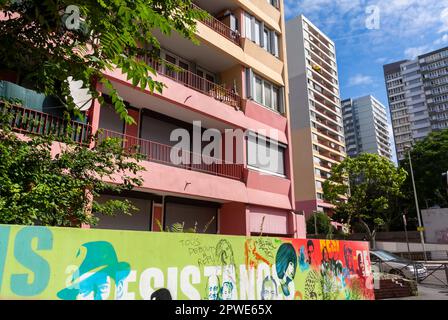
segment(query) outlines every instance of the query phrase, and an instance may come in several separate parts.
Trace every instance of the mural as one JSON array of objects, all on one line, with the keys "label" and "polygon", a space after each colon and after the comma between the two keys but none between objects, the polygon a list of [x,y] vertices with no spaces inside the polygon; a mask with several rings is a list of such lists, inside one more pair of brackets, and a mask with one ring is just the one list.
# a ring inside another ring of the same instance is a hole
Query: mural
[{"label": "mural", "polygon": [[0,298],[17,299],[104,300],[108,299],[127,300],[139,299],[154,300],[188,299],[219,300],[263,300],[342,299],[346,300],[373,299],[373,277],[369,260],[368,243],[356,242],[258,237],[252,238],[229,236],[101,230],[15,226],[0,225]]}]

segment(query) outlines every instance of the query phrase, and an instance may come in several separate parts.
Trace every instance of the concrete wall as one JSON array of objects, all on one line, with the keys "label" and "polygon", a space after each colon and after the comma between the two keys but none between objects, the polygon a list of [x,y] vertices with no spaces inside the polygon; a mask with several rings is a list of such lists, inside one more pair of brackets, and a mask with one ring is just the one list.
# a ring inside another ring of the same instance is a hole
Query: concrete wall
[{"label": "concrete wall", "polygon": [[425,229],[425,237],[427,242],[431,243],[448,244],[448,208],[442,208],[440,209],[433,209],[421,210],[422,214],[423,222]]}]

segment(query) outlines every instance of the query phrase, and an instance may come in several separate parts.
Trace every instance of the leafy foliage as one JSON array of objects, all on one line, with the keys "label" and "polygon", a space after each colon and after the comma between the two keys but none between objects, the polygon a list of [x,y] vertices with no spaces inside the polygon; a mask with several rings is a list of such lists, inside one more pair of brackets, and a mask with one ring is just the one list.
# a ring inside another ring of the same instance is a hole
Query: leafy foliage
[{"label": "leafy foliage", "polygon": [[[395,210],[394,203],[403,197],[401,189],[407,175],[404,169],[395,167],[394,164],[387,159],[378,155],[364,153],[355,158],[347,158],[341,163],[332,169],[331,176],[323,185],[325,199],[329,201],[336,206],[333,218],[342,222],[352,225],[358,223],[362,224],[368,234],[370,240],[374,238],[377,228],[381,227],[387,230],[393,220],[400,218],[400,213]],[[340,197],[345,196],[347,200]]]},{"label": "leafy foliage", "polygon": [[[429,206],[439,205],[441,207],[448,207],[448,194],[446,186],[443,182],[442,173],[448,172],[448,129],[442,131],[434,132],[429,135],[424,139],[416,143],[411,150],[411,155],[415,181],[418,194],[419,202],[421,208],[425,208]],[[410,207],[414,207],[414,198],[411,177],[409,161],[408,157],[400,163],[402,168],[408,171],[408,178],[405,183],[404,190],[407,196]]]},{"label": "leafy foliage", "polygon": [[[162,224],[159,219],[156,219],[156,222],[159,228],[162,232],[185,233],[199,233],[198,229],[197,228],[197,222],[196,220],[195,224],[193,228],[185,228],[185,222],[180,223],[179,221],[175,223],[170,226],[166,226],[165,231],[163,228]],[[204,227],[202,231],[202,233],[206,233],[211,224],[215,219],[214,215],[207,223]]]},{"label": "leafy foliage", "polygon": [[[109,192],[120,192],[141,185],[142,181],[138,174],[143,168],[138,164],[139,156],[126,153],[123,149],[121,141],[117,139],[107,139],[100,141],[92,138],[95,143],[95,147],[91,149],[61,137],[39,136],[20,138],[9,127],[11,113],[8,113],[8,102],[0,115],[0,223],[7,224],[62,226],[79,226],[83,224],[95,225],[98,220],[91,212],[108,215],[113,215],[119,212],[129,214],[135,209],[130,202],[117,200],[109,201],[101,204],[94,199],[102,193]],[[60,142],[53,142],[57,138]]]},{"label": "leafy foliage", "polygon": [[[0,67],[15,72],[21,84],[31,84],[34,89],[47,95],[58,97],[62,104],[70,111],[77,110],[70,93],[68,78],[72,76],[75,81],[81,80],[94,98],[99,98],[100,102],[105,103],[96,90],[97,83],[103,85],[112,99],[116,112],[129,123],[133,123],[133,119],[128,114],[123,100],[109,79],[104,75],[105,71],[119,68],[135,86],[163,92],[163,84],[152,78],[157,72],[140,58],[145,55],[155,56],[160,48],[160,43],[154,34],[158,32],[167,35],[176,32],[188,39],[195,41],[194,34],[197,20],[206,17],[208,13],[193,8],[190,0],[89,0],[73,2],[72,0],[0,0],[0,10],[6,14],[8,19],[0,20]],[[79,20],[73,6],[79,10]]]},{"label": "leafy foliage", "polygon": [[[322,212],[315,212],[310,216],[306,222],[307,232],[308,234],[312,234],[316,233],[315,227],[317,227],[317,234],[322,235],[330,235],[334,233],[334,227],[331,223],[331,219],[326,213]],[[316,225],[315,223],[316,220]]]}]

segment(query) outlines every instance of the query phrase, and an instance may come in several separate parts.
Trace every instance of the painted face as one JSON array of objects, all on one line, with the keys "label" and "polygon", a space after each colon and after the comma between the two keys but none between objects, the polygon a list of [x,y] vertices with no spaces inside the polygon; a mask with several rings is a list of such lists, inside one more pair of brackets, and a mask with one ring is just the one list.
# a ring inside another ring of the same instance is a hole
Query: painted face
[{"label": "painted face", "polygon": [[222,299],[225,300],[231,300],[232,298],[232,286],[227,283],[226,282],[223,286]]},{"label": "painted face", "polygon": [[294,266],[293,262],[289,262],[288,266],[286,270],[285,274],[288,278],[292,279],[293,277],[294,270]]},{"label": "painted face", "polygon": [[262,293],[262,299],[265,300],[274,300],[276,296],[276,292],[274,283],[271,281],[270,281],[265,284],[264,289]]},{"label": "painted face", "polygon": [[209,300],[217,300],[218,298],[218,291],[219,287],[218,283],[218,279],[216,276],[212,276],[209,278],[208,287],[208,296]]},{"label": "painted face", "polygon": [[110,277],[106,275],[98,274],[99,275],[94,275],[84,281],[80,283],[80,287],[79,292],[76,298],[78,300],[104,300],[108,299],[110,293],[111,287],[111,281]]}]

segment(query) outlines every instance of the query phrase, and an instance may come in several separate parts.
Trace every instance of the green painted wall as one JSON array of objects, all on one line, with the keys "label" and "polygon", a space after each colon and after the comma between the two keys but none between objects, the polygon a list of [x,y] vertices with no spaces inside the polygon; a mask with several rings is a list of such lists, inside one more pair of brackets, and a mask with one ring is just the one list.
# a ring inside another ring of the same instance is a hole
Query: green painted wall
[{"label": "green painted wall", "polygon": [[188,234],[35,227],[0,225],[0,298],[9,299],[223,299],[373,299],[373,283],[367,243],[359,242],[274,238],[252,238],[229,236]]}]

